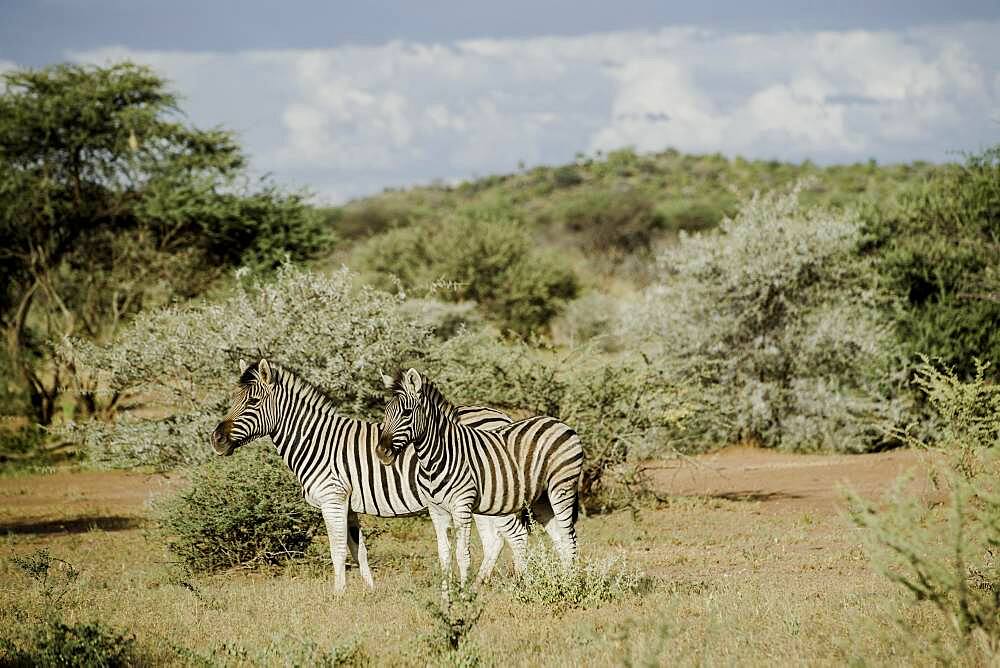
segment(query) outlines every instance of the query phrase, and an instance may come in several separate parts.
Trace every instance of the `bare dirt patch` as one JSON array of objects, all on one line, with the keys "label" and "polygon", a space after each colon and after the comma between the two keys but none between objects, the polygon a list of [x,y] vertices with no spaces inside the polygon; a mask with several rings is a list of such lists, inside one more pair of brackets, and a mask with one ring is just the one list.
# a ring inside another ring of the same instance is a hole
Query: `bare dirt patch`
[{"label": "bare dirt patch", "polygon": [[910,450],[896,450],[883,453],[859,455],[801,455],[754,448],[727,448],[714,454],[700,456],[691,461],[672,461],[649,468],[655,489],[661,495],[703,497],[734,501],[761,502],[762,511],[774,514],[832,510],[843,505],[844,491],[851,490],[865,497],[877,498],[889,491],[901,475],[910,472],[914,473],[913,481],[907,487],[908,492],[924,496],[934,494],[923,472],[927,469],[926,454]]},{"label": "bare dirt patch", "polygon": [[96,529],[107,531],[119,531],[137,527],[146,512],[145,504],[152,494],[162,493],[175,480],[161,475],[151,475],[117,471],[77,471],[67,470],[48,474],[15,476],[0,478],[0,534],[39,534],[77,533]]},{"label": "bare dirt patch", "polygon": [[[843,506],[844,489],[850,489],[866,497],[874,498],[888,492],[901,474],[926,470],[925,454],[909,450],[863,455],[805,455],[742,447],[729,449],[683,461],[671,461],[653,465],[649,469],[655,491],[663,496],[704,498],[741,502],[759,502],[758,509],[769,514],[800,513],[810,511],[829,511]],[[119,471],[61,471],[50,474],[0,478],[0,532],[28,533],[31,523],[38,523],[38,533],[57,533],[60,521],[72,532],[75,523],[85,526],[95,523],[105,530],[129,528],[128,519],[143,517],[148,499],[177,483],[177,477],[157,474],[141,474]],[[933,494],[924,476],[917,474],[908,490],[921,495]]]}]

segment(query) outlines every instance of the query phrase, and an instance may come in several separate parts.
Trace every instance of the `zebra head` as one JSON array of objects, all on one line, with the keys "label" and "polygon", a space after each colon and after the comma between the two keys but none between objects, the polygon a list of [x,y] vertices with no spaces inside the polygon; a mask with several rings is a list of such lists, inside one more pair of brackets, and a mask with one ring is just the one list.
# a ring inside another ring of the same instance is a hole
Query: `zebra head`
[{"label": "zebra head", "polygon": [[427,429],[427,414],[423,402],[423,394],[424,382],[419,372],[412,368],[392,378],[383,375],[383,382],[393,393],[392,399],[387,403],[376,455],[384,465],[390,466],[409,444],[419,441],[424,435]]},{"label": "zebra head", "polygon": [[238,387],[233,394],[229,410],[225,418],[217,426],[211,436],[212,447],[219,456],[229,456],[238,448],[271,432],[276,421],[274,390],[274,370],[265,358],[248,365],[244,360],[240,360],[240,369],[241,375]]}]

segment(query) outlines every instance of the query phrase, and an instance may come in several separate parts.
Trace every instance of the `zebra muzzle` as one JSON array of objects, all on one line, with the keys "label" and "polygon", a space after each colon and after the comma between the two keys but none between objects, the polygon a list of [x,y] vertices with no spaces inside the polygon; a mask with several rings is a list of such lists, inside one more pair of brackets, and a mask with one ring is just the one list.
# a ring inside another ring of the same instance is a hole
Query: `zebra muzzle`
[{"label": "zebra muzzle", "polygon": [[227,456],[232,455],[235,449],[235,445],[230,439],[230,433],[231,425],[225,422],[221,422],[211,434],[211,442],[213,449],[218,456]]},{"label": "zebra muzzle", "polygon": [[387,438],[384,436],[380,438],[375,450],[376,456],[383,465],[387,466],[391,466],[395,461],[397,454],[392,447],[391,438]]}]

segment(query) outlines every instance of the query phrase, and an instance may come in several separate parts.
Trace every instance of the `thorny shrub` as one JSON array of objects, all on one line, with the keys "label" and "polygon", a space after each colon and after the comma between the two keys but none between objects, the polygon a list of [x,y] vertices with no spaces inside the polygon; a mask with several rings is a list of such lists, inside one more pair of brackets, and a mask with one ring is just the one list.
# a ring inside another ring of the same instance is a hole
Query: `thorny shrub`
[{"label": "thorny shrub", "polygon": [[298,482],[271,446],[246,446],[237,456],[216,459],[190,470],[188,486],[155,502],[154,516],[170,550],[189,569],[196,572],[209,572],[238,567],[250,567],[281,563],[302,556],[315,535],[323,533],[322,515],[303,501]]},{"label": "thorny shrub", "polygon": [[625,313],[621,336],[645,342],[656,366],[674,378],[688,379],[697,390],[693,397],[700,407],[687,424],[692,447],[709,447],[744,440],[799,450],[864,451],[884,442],[886,433],[903,419],[904,405],[894,398],[899,384],[899,348],[882,313],[888,299],[881,291],[867,260],[858,257],[860,225],[852,215],[799,207],[797,190],[786,195],[753,198],[736,218],[724,220],[717,232],[682,237],[657,260],[661,280],[647,291],[643,301]]},{"label": "thorny shrub", "polygon": [[[961,652],[982,653],[979,660],[986,663],[1000,651],[1000,459],[996,451],[1000,441],[1000,387],[985,380],[986,365],[975,361],[976,376],[970,381],[962,381],[954,369],[937,367],[926,360],[916,371],[917,382],[942,421],[931,447],[942,454],[949,467],[942,473],[931,460],[931,482],[945,488],[951,500],[946,506],[936,506],[905,492],[902,482],[886,504],[877,505],[852,494],[852,517],[856,524],[867,529],[877,569],[910,593],[916,601],[928,601],[944,616],[958,640],[957,645],[937,644],[943,662],[952,663]],[[914,446],[924,446],[912,437],[907,438]]]}]

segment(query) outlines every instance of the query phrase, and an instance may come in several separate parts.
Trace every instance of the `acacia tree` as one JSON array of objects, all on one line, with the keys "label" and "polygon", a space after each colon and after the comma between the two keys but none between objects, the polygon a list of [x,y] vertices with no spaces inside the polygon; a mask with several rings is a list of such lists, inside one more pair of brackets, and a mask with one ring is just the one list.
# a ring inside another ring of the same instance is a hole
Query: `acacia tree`
[{"label": "acacia tree", "polygon": [[[51,421],[59,396],[68,386],[76,390],[80,406],[91,411],[97,408],[92,386],[72,368],[56,362],[47,352],[48,341],[76,334],[99,340],[113,333],[121,320],[151,303],[199,293],[224,267],[241,262],[272,263],[283,249],[300,256],[314,251],[323,241],[316,219],[299,194],[283,194],[271,186],[251,192],[242,152],[229,131],[198,129],[184,122],[176,97],[150,69],[126,62],[106,67],[67,65],[6,73],[0,101],[0,253],[6,278],[0,290],[0,319],[5,330],[8,362],[28,393],[35,418],[44,425]],[[113,395],[104,407],[114,406]]]}]

